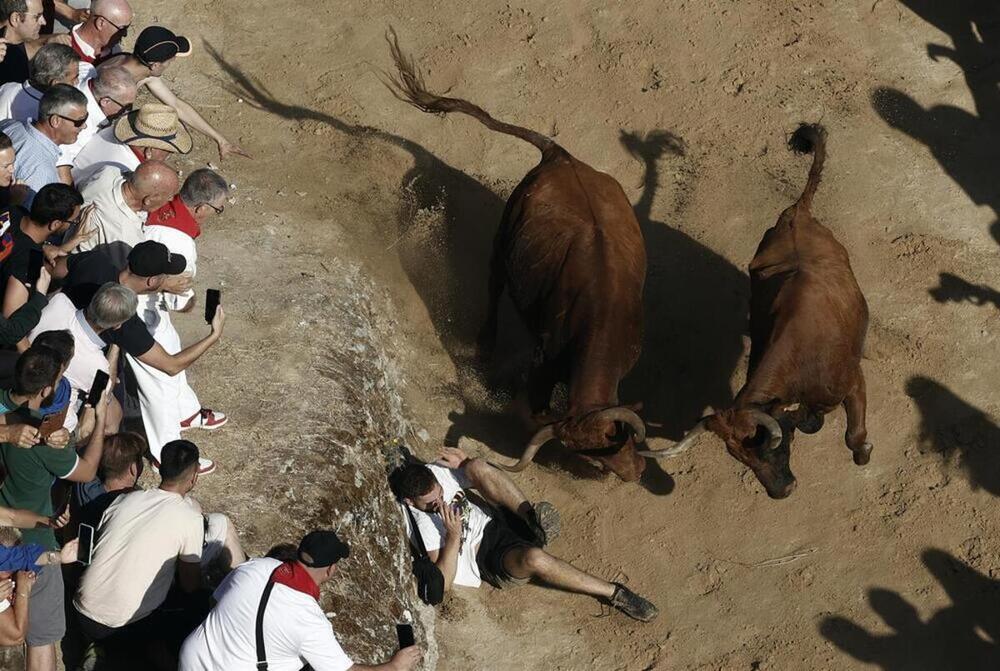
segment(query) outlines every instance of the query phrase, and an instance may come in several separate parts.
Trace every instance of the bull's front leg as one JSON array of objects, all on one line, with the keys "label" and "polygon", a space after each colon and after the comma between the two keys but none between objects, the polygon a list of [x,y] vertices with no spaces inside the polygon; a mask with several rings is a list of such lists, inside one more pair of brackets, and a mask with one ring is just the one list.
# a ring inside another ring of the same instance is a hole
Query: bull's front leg
[{"label": "bull's front leg", "polygon": [[855,376],[855,383],[853,389],[843,400],[843,404],[846,414],[847,426],[845,434],[845,441],[848,448],[852,451],[854,462],[858,465],[868,464],[873,446],[867,441],[866,416],[866,391],[864,375],[859,366]]}]

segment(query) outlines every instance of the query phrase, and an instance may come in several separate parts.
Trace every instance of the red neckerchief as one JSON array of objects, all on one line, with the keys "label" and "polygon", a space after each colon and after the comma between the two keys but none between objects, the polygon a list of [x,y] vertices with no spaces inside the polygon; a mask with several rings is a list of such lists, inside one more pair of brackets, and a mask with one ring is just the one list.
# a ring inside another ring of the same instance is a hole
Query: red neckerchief
[{"label": "red neckerchief", "polygon": [[127,145],[131,150],[137,158],[139,160],[140,164],[145,162],[146,160],[144,153],[140,149],[130,145]]},{"label": "red neckerchief", "polygon": [[181,199],[179,194],[169,202],[157,210],[148,214],[146,225],[160,225],[176,229],[194,239],[201,235],[200,226]]},{"label": "red neckerchief", "polygon": [[95,63],[95,58],[92,57],[85,54],[80,46],[75,32],[70,31],[71,41],[71,46],[81,61],[91,64]]},{"label": "red neckerchief", "polygon": [[304,568],[297,561],[292,561],[284,563],[276,569],[271,580],[276,584],[280,584],[310,596],[317,601],[320,599],[320,591],[319,587]]}]

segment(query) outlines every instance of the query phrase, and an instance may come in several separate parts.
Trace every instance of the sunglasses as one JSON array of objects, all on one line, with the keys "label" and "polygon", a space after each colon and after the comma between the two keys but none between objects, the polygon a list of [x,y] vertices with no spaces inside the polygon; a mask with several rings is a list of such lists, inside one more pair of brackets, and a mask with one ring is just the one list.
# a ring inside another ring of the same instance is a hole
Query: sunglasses
[{"label": "sunglasses", "polygon": [[81,119],[75,119],[59,114],[53,114],[49,116],[55,116],[70,122],[77,128],[82,128],[87,122],[89,114]]},{"label": "sunglasses", "polygon": [[104,20],[115,28],[118,32],[125,33],[130,29],[130,25],[120,26],[113,22],[109,19],[101,15],[95,15],[99,18]]},{"label": "sunglasses", "polygon": [[221,209],[216,207],[210,203],[206,202],[202,203],[208,206],[214,210],[217,214],[221,214],[225,211],[225,207],[224,205]]}]

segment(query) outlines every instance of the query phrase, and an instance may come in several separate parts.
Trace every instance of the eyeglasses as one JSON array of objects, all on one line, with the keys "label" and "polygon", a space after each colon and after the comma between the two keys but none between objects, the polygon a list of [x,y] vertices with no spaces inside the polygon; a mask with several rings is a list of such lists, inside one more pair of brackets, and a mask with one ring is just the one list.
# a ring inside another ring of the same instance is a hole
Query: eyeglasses
[{"label": "eyeglasses", "polygon": [[120,26],[113,22],[105,16],[101,15],[95,15],[95,16],[104,20],[108,23],[115,27],[118,32],[125,33],[130,29],[130,25]]},{"label": "eyeglasses", "polygon": [[216,207],[210,203],[206,202],[205,202],[201,204],[203,204],[208,206],[214,210],[217,214],[222,214],[225,209],[225,205],[221,208]]},{"label": "eyeglasses", "polygon": [[81,128],[88,122],[89,114],[81,119],[75,119],[59,114],[53,114],[49,116],[55,116],[70,122],[77,128]]},{"label": "eyeglasses", "polygon": [[113,116],[117,117],[129,113],[133,108],[134,103],[122,103],[113,98],[109,96],[105,96],[104,98],[111,101],[119,107],[119,111]]}]

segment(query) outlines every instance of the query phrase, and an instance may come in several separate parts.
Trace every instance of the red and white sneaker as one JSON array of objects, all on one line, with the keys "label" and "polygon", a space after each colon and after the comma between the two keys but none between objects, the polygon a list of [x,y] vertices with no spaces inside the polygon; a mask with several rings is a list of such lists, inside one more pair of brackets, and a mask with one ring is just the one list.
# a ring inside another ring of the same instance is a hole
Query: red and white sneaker
[{"label": "red and white sneaker", "polygon": [[185,431],[192,428],[199,428],[209,430],[214,430],[219,428],[226,424],[228,420],[227,416],[223,413],[206,408],[202,408],[199,412],[182,421],[180,425],[180,430]]},{"label": "red and white sneaker", "polygon": [[[199,458],[199,466],[198,471],[199,475],[206,475],[216,471],[216,466],[214,461],[206,458]],[[151,466],[154,473],[159,474],[159,462],[154,458],[150,457]]]}]

